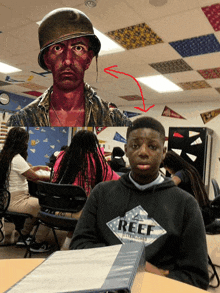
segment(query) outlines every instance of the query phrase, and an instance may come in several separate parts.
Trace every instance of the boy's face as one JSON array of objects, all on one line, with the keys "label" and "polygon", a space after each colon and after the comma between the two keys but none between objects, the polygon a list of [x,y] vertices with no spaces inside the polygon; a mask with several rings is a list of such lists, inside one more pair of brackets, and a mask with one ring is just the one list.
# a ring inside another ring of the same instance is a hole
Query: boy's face
[{"label": "boy's face", "polygon": [[141,184],[145,184],[149,183],[153,181],[157,178],[160,165],[165,156],[165,152],[166,152],[163,139],[161,137],[160,133],[150,128],[141,128],[139,129],[133,130],[130,134],[128,138],[127,144],[125,146],[125,153],[129,160],[131,169],[131,173],[132,177],[137,183]]}]

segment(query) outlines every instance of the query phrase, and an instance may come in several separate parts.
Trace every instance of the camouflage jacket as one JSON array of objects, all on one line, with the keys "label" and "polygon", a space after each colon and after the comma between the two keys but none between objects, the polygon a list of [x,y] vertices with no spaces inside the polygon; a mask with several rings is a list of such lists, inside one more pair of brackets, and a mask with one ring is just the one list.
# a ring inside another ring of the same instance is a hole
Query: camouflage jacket
[{"label": "camouflage jacket", "polygon": [[[109,103],[105,101],[98,97],[95,91],[86,83],[84,88],[85,100],[85,126],[93,126],[97,127],[106,126],[127,126],[131,125],[131,121],[117,108],[115,104]],[[49,89],[44,92],[41,96],[32,102],[17,113],[13,114],[9,119],[7,123],[8,126],[27,126],[31,127],[50,126],[49,114],[50,97],[54,87],[50,87]],[[70,125],[60,125],[63,126],[72,126]]]}]

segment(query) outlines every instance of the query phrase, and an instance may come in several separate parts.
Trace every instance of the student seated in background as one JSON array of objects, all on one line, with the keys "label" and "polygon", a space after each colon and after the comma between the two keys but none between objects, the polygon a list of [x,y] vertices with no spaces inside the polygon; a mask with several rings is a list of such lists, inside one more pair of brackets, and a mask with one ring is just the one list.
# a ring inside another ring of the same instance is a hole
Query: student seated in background
[{"label": "student seated in background", "polygon": [[[8,209],[10,211],[30,214],[34,217],[31,219],[29,218],[25,220],[24,226],[21,232],[24,236],[25,241],[29,244],[31,240],[30,234],[35,224],[38,213],[40,209],[38,198],[30,196],[28,186],[28,180],[35,182],[39,181],[49,181],[50,176],[40,175],[36,172],[40,169],[49,170],[49,168],[40,166],[32,167],[31,168],[27,161],[27,155],[29,135],[27,131],[20,127],[14,127],[8,132],[7,137],[0,155],[0,186],[8,189],[11,195],[10,202]],[[50,230],[44,226],[40,226],[38,233],[30,248],[31,252],[45,252],[50,250],[50,246],[44,240]],[[20,246],[25,245],[22,239],[20,237],[16,244]]]},{"label": "student seated in background", "polygon": [[171,179],[162,177],[159,172],[160,165],[165,156],[165,131],[161,123],[151,117],[144,117],[133,120],[133,125],[127,129],[127,143],[125,147],[125,152],[130,162],[131,172],[124,174],[118,181],[102,182],[95,186],[86,203],[73,235],[70,245],[70,249],[82,249],[120,244],[133,241],[144,242],[146,255],[146,271],[190,284],[206,290],[209,284],[208,267],[208,259],[205,230],[201,213],[197,201],[191,195],[177,187]]},{"label": "student seated in background", "polygon": [[66,151],[60,152],[54,165],[54,173],[52,182],[63,184],[71,184],[80,186],[86,191],[87,197],[96,184],[102,181],[116,180],[120,178],[118,174],[113,171],[106,161],[104,156],[102,152],[97,138],[95,134],[91,131],[83,130],[79,130],[73,137],[70,145]]},{"label": "student seated in background", "polygon": [[180,188],[188,192],[195,197],[199,205],[202,210],[203,216],[204,221],[206,225],[211,223],[214,219],[209,212],[210,201],[207,193],[205,189],[205,186],[197,169],[173,151],[168,151],[163,161],[162,166],[171,174],[171,178],[175,184]]},{"label": "student seated in background", "polygon": [[123,158],[123,157],[125,154],[125,152],[119,147],[114,147],[111,156],[111,162],[110,160],[109,164],[114,171],[117,172],[125,173],[130,171],[130,169],[126,167],[126,163]]},{"label": "student seated in background", "polygon": [[61,147],[60,150],[60,151],[56,151],[50,156],[49,161],[49,162],[45,164],[52,169],[53,168],[57,158],[61,151],[62,151],[67,150],[68,146],[65,145]]},{"label": "student seated in background", "polygon": [[[102,181],[117,180],[121,177],[112,170],[105,159],[100,147],[98,140],[96,136],[93,132],[85,130],[79,130],[73,137],[70,145],[66,151],[60,152],[54,165],[54,173],[52,182],[63,184],[71,184],[81,186],[85,191],[88,197],[95,185]],[[72,232],[69,232],[65,241],[62,247],[64,249],[69,246],[70,241],[72,237]],[[81,210],[79,213],[70,215],[78,219],[81,214]]]}]

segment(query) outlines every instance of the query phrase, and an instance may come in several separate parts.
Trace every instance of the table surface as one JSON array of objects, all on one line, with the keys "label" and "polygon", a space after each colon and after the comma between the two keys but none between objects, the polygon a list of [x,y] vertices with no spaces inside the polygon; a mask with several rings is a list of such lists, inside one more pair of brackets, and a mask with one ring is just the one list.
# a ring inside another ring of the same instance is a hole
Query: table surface
[{"label": "table surface", "polygon": [[[6,259],[0,260],[0,293],[3,293],[23,277],[31,271],[36,267],[43,262],[44,258],[33,258],[29,259]],[[138,290],[138,293],[176,293],[176,292],[180,293],[184,293],[188,292],[193,293],[197,293],[208,292],[178,281],[172,280],[168,278],[148,273],[144,273],[143,278],[141,289]]]}]

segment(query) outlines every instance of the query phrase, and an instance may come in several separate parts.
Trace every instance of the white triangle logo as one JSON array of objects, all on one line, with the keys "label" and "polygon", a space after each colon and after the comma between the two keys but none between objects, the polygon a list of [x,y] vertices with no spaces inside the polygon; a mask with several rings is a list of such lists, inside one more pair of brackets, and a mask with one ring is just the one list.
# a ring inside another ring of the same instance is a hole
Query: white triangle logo
[{"label": "white triangle logo", "polygon": [[195,140],[195,141],[191,143],[191,145],[195,145],[202,144],[202,141],[200,137],[199,138]]},{"label": "white triangle logo", "polygon": [[172,151],[176,153],[180,156],[182,151],[183,150],[177,149],[171,149]]},{"label": "white triangle logo", "polygon": [[200,132],[189,131],[189,137],[192,137],[200,134]]},{"label": "white triangle logo", "polygon": [[194,162],[197,158],[197,156],[190,154],[186,153],[189,158]]}]

